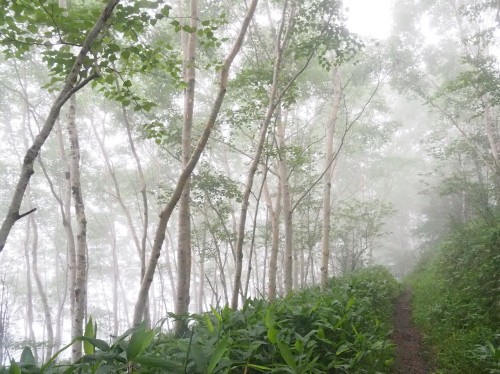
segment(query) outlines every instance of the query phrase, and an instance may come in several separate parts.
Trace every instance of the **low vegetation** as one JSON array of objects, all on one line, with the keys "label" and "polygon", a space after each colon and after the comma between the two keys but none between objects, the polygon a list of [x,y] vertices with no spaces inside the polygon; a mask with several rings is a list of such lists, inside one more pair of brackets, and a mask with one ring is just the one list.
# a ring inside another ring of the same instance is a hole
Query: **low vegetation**
[{"label": "low vegetation", "polygon": [[23,353],[20,362],[11,361],[11,367],[2,372],[27,373],[41,372],[46,373],[72,372],[95,373],[254,373],[263,372],[286,373],[364,373],[389,372],[393,361],[394,348],[390,340],[392,301],[398,291],[397,282],[384,267],[374,267],[359,271],[341,279],[332,279],[327,290],[323,292],[318,288],[309,288],[272,303],[262,300],[248,300],[240,310],[232,310],[228,307],[203,314],[189,314],[190,333],[186,337],[177,338],[170,333],[163,331],[161,322],[154,330],[147,330],[142,326],[129,330],[111,343],[96,338],[96,326],[90,319],[84,337],[78,338],[84,341],[85,356],[73,365],[56,362],[57,355],[40,368],[36,366],[33,356],[27,347]]},{"label": "low vegetation", "polygon": [[411,277],[410,282],[414,291],[413,310],[415,320],[423,329],[431,346],[435,349],[440,373],[500,373],[500,236],[500,218],[487,222],[483,220],[472,222],[465,226],[457,227],[440,249],[422,263],[419,270]]}]

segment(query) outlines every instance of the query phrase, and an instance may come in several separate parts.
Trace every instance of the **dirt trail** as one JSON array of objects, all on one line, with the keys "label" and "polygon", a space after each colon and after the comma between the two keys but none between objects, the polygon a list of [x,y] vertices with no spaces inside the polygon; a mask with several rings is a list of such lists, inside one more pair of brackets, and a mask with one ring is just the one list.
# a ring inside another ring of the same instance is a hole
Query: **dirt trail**
[{"label": "dirt trail", "polygon": [[393,320],[394,332],[393,330],[392,339],[396,346],[396,351],[395,374],[423,374],[432,373],[432,366],[429,361],[423,346],[421,334],[419,330],[414,324],[411,319],[411,292],[406,290],[396,299]]}]

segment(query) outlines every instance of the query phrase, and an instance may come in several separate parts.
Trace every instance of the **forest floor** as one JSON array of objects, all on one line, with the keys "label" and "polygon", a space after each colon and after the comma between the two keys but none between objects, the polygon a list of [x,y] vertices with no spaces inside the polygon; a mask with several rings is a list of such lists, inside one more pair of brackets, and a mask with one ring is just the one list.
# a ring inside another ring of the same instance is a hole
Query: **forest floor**
[{"label": "forest floor", "polygon": [[396,347],[396,351],[395,374],[423,374],[432,373],[432,363],[431,356],[424,346],[420,330],[416,327],[411,318],[411,291],[406,288],[395,301],[395,309],[393,317],[393,330],[392,339]]}]

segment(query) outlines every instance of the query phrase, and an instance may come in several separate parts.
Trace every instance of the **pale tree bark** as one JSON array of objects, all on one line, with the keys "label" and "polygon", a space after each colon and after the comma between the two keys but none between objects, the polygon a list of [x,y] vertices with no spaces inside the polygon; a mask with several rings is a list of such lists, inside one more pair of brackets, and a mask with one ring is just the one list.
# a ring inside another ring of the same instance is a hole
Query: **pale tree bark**
[{"label": "pale tree bark", "polygon": [[257,221],[259,212],[259,207],[262,194],[265,183],[265,179],[266,175],[264,173],[264,177],[262,181],[258,196],[256,196],[256,205],[252,225],[253,228],[252,231],[250,247],[248,258],[247,270],[245,286],[242,295],[242,303],[245,303],[248,293],[249,286],[252,270],[252,265],[255,249],[255,241],[257,225]]},{"label": "pale tree bark", "polygon": [[21,214],[20,209],[25,192],[30,179],[34,172],[33,166],[41,148],[49,136],[60,113],[61,108],[70,97],[99,75],[97,72],[92,72],[84,79],[79,81],[79,74],[82,69],[83,63],[88,54],[93,43],[105,27],[107,22],[110,18],[115,7],[119,2],[119,0],[110,0],[103,9],[98,19],[88,34],[82,45],[71,69],[59,94],[52,105],[46,120],[43,126],[30,147],[27,151],[24,158],[19,178],[9,206],[7,214],[0,228],[0,252],[4,248],[9,234],[12,228],[17,221],[28,214],[34,211],[34,209]]},{"label": "pale tree bark", "polygon": [[186,166],[182,171],[179,177],[170,199],[160,214],[160,218],[158,223],[148,264],[135,307],[134,314],[133,324],[136,325],[140,324],[144,312],[144,308],[160,255],[167,225],[172,213],[181,197],[184,186],[195,167],[208,141],[214,126],[226,93],[229,71],[232,64],[242,45],[249,24],[254,14],[258,0],[252,0],[249,6],[241,27],[237,38],[232,48],[221,67],[220,74],[219,89],[206,124],[190,159]]},{"label": "pale tree bark", "polygon": [[[179,315],[185,314],[189,311],[190,295],[191,265],[192,260],[191,245],[190,183],[190,175],[186,181],[179,202],[178,229],[178,237],[177,260],[178,265],[177,278],[177,292],[175,300],[175,313]],[[192,131],[195,93],[196,71],[195,66],[197,33],[189,33],[185,48],[185,67],[184,76],[186,87],[184,94],[184,107],[182,141],[182,167],[185,168],[189,161],[192,151]],[[190,21],[189,26],[196,29],[198,25],[198,0],[190,0]],[[185,319],[176,319],[174,326],[175,334],[180,337],[186,332],[188,327]]]},{"label": "pale tree bark", "polygon": [[[58,120],[57,127],[57,134],[59,153],[65,169],[64,173],[63,192],[62,199],[57,195],[54,188],[51,188],[53,195],[59,203],[63,226],[65,231],[67,243],[67,287],[69,291],[70,307],[70,316],[74,316],[75,306],[75,299],[72,295],[73,290],[75,289],[76,269],[76,246],[72,220],[71,203],[71,191],[70,164],[65,149],[62,128]],[[58,331],[56,333],[57,339],[60,345],[62,338],[62,328],[59,324],[55,326]],[[45,176],[49,181],[48,173],[44,171]],[[61,312],[58,317],[63,317]]]},{"label": "pale tree bark", "polygon": [[34,216],[30,216],[33,235],[32,244],[32,270],[35,281],[42,305],[45,322],[45,326],[47,334],[47,341],[44,362],[47,362],[51,358],[54,345],[54,336],[51,312],[48,299],[38,270],[38,256],[37,252],[38,248],[38,227]]},{"label": "pale tree bark", "polygon": [[[70,145],[70,176],[72,195],[74,201],[74,205],[77,229],[76,234],[76,262],[74,288],[71,291],[71,295],[74,299],[74,312],[71,318],[72,322],[71,333],[72,340],[77,337],[83,335],[83,327],[85,316],[87,297],[87,223],[83,198],[80,180],[81,173],[80,168],[80,151],[78,135],[76,124],[76,97],[74,94],[70,99],[70,103],[68,111],[68,121],[67,126]],[[76,341],[72,346],[72,361],[75,362],[82,356],[82,342]]]},{"label": "pale tree bark", "polygon": [[[30,253],[29,248],[31,236],[31,222],[29,219],[26,226],[26,235],[24,245],[24,252],[26,271],[26,307],[25,334],[29,341],[35,357],[38,361],[38,355],[37,344],[33,326],[34,321],[33,302],[33,292],[31,268]],[[26,193],[29,195],[29,185]]]},{"label": "pale tree bark", "polygon": [[113,306],[112,310],[113,316],[113,336],[118,336],[119,328],[119,308],[118,295],[120,279],[120,274],[118,260],[117,249],[116,230],[114,220],[113,218],[105,217],[108,223],[110,238],[110,243],[112,255],[112,264],[113,268],[112,277],[112,302]]},{"label": "pale tree bark", "polygon": [[278,168],[280,179],[280,184],[282,191],[284,223],[284,235],[285,239],[284,254],[285,258],[284,265],[284,282],[285,292],[288,293],[293,289],[293,254],[292,237],[293,233],[292,222],[292,208],[289,183],[287,162],[286,156],[285,130],[287,119],[287,113],[285,112],[281,117],[281,110],[278,115],[276,131],[279,150]]},{"label": "pale tree bark", "polygon": [[282,188],[278,184],[276,202],[274,207],[269,189],[267,181],[264,188],[264,194],[271,225],[271,253],[269,262],[268,297],[270,301],[275,300],[276,296],[277,266],[278,261],[279,245],[280,240],[279,235],[279,227],[281,207],[281,194]]},{"label": "pale tree bark", "polygon": [[340,106],[341,92],[340,74],[336,68],[333,72],[332,114],[328,125],[325,142],[326,151],[325,158],[325,170],[323,180],[323,189],[322,210],[323,214],[322,225],[322,240],[321,265],[320,272],[321,274],[320,281],[322,289],[325,289],[327,285],[329,270],[330,246],[330,227],[331,205],[331,182],[332,178],[334,157],[333,144],[338,114]]}]

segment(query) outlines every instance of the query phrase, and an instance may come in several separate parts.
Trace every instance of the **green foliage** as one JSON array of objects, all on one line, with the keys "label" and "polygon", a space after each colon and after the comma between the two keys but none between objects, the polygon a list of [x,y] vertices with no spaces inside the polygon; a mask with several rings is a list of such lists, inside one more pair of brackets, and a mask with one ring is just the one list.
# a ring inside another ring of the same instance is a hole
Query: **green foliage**
[{"label": "green foliage", "polygon": [[40,369],[36,368],[30,349],[26,348],[20,363],[12,362],[10,371],[16,373],[53,373],[60,372],[115,373],[127,372],[142,373],[255,373],[262,372],[285,373],[359,373],[389,372],[393,357],[393,347],[388,337],[392,300],[398,292],[397,283],[385,268],[376,267],[360,271],[342,279],[333,279],[325,293],[316,288],[301,291],[270,304],[264,300],[247,300],[241,310],[234,311],[227,307],[200,315],[181,316],[189,319],[192,328],[188,336],[176,339],[172,334],[161,332],[160,328],[149,330],[141,326],[129,330],[110,344],[95,338],[96,327],[90,318],[86,331],[86,336],[79,338],[93,346],[93,351],[74,364],[55,364],[55,358],[60,352]]},{"label": "green foliage", "polygon": [[[108,99],[116,101],[126,106],[131,105],[134,111],[150,111],[156,104],[144,97],[142,90],[136,87],[141,81],[134,78],[142,74],[154,74],[163,76],[177,89],[184,88],[181,51],[170,42],[174,38],[168,35],[180,32],[196,33],[200,46],[204,49],[213,49],[220,46],[223,39],[217,37],[215,33],[219,27],[227,23],[225,14],[213,19],[202,20],[198,28],[180,24],[178,20],[170,18],[170,6],[159,0],[120,3],[116,6],[108,26],[92,46],[80,69],[79,80],[85,79],[92,74],[99,76],[91,84]],[[49,0],[31,2],[17,1],[1,1],[3,11],[0,15],[0,49],[7,58],[23,59],[29,56],[28,52],[35,50],[40,52],[49,70],[49,82],[43,87],[51,90],[56,89],[66,78],[87,35],[100,15],[103,2],[71,2],[71,6],[66,9],[60,8],[57,1]],[[210,65],[218,65],[213,60]]]},{"label": "green foliage", "polygon": [[450,237],[435,254],[426,261],[410,280],[414,290],[414,317],[427,333],[429,342],[436,348],[440,369],[446,373],[500,373],[500,292],[498,272],[500,265],[500,218],[492,222],[475,221],[465,226],[456,228]]}]

